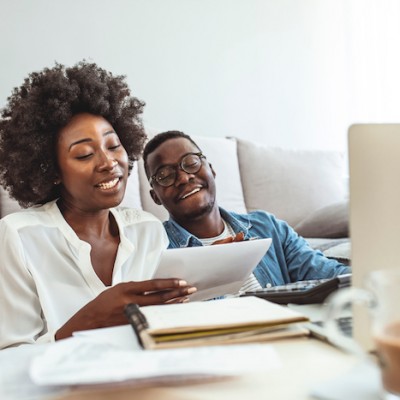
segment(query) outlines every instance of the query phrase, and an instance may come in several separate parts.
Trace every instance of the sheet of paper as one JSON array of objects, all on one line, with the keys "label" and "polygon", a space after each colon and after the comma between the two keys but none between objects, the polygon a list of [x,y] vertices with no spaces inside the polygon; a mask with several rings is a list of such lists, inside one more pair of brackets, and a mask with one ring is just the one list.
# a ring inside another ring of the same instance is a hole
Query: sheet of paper
[{"label": "sheet of paper", "polygon": [[153,278],[169,278],[174,277],[183,279],[193,286],[197,287],[198,291],[190,296],[193,301],[210,299],[229,294],[233,294],[237,293],[271,245],[272,239],[269,238],[265,239],[261,239],[236,242],[220,245],[194,247],[174,249],[169,249],[164,252],[161,258],[159,266],[154,274]]},{"label": "sheet of paper", "polygon": [[267,371],[281,367],[281,362],[279,357],[272,346],[259,344],[235,346],[219,346],[152,351],[148,350],[124,350],[117,346],[94,340],[87,337],[76,337],[54,343],[42,354],[36,357],[31,364],[30,373],[32,381],[39,385],[79,385],[109,383],[135,379],[149,379],[157,377],[201,375],[230,376],[263,371]]},{"label": "sheet of paper", "polygon": [[132,326],[128,324],[120,326],[104,328],[79,331],[73,333],[73,337],[82,338],[86,338],[89,340],[100,341],[106,344],[110,344],[123,350],[141,350],[141,347],[133,330]]}]

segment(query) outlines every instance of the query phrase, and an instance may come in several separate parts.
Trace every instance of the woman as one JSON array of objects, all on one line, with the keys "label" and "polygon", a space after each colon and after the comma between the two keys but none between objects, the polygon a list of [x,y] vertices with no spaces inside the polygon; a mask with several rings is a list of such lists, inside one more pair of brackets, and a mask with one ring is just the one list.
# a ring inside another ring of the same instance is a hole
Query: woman
[{"label": "woman", "polygon": [[28,209],[7,216],[0,221],[0,321],[0,349],[21,344],[57,340],[71,336],[74,331],[118,325],[128,323],[123,313],[124,306],[129,303],[144,305],[188,301],[187,296],[197,290],[178,279],[148,280],[168,242],[162,225],[154,216],[139,210],[114,208],[122,201],[130,169],[142,150],[145,137],[140,117],[144,104],[131,96],[123,76],[115,76],[91,63],[82,62],[71,68],[58,64],[53,68],[30,74],[21,87],[14,89],[0,119],[0,182],[19,203]]}]

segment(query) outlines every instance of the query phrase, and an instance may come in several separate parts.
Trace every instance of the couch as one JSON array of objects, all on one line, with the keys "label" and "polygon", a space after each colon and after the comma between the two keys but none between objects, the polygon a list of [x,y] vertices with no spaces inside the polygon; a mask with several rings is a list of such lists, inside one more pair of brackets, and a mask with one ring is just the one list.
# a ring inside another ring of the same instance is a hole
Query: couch
[{"label": "couch", "polygon": [[[350,263],[350,245],[348,237],[348,194],[344,154],[336,151],[310,150],[293,150],[270,147],[239,138],[192,136],[216,171],[217,197],[218,204],[226,209],[242,213],[258,209],[262,209],[274,214],[279,218],[285,220],[301,235],[307,239],[312,247],[320,249],[329,257],[339,258],[345,263]],[[125,197],[122,205],[141,208],[152,213],[162,220],[169,218],[166,210],[153,202],[149,194],[150,187],[144,172],[143,163],[140,159],[130,175]],[[17,202],[9,198],[8,194],[0,188],[0,218],[19,209]]]}]

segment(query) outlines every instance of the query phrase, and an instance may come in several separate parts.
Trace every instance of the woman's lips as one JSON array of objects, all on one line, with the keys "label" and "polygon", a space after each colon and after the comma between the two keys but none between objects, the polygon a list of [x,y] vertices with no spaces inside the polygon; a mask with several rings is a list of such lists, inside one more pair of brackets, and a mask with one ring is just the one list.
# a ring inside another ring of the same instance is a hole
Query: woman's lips
[{"label": "woman's lips", "polygon": [[114,188],[118,183],[120,179],[118,178],[114,178],[116,179],[110,180],[110,181],[97,184],[96,187],[97,187],[102,190],[108,190]]}]

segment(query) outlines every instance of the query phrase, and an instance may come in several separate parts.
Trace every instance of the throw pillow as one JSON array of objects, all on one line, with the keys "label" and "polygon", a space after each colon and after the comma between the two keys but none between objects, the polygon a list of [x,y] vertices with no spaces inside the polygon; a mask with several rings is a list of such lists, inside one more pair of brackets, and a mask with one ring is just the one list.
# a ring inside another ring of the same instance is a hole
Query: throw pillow
[{"label": "throw pillow", "polygon": [[301,236],[309,238],[340,238],[349,236],[349,214],[348,201],[342,201],[323,207],[312,213],[304,219],[294,226],[295,231]]},{"label": "throw pillow", "polygon": [[259,209],[265,210],[274,214],[279,218],[285,220],[293,227],[312,212],[330,204],[345,200],[347,191],[345,181],[345,166],[343,154],[337,151],[311,150],[294,150],[262,146],[254,142],[250,142],[242,139],[237,139],[239,164],[244,196],[247,209],[251,211]]}]

